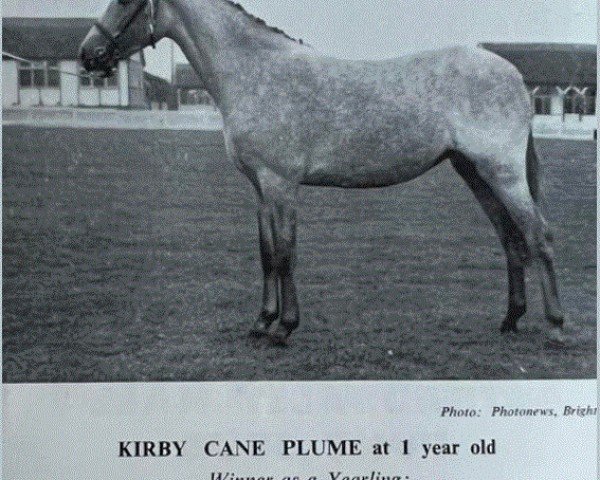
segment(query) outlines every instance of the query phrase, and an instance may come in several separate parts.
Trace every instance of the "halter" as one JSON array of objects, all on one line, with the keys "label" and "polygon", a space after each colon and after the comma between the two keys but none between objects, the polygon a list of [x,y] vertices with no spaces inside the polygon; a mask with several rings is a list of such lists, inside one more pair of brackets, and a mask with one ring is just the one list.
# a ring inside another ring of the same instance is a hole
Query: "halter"
[{"label": "halter", "polygon": [[[125,22],[118,29],[114,34],[100,21],[96,21],[94,24],[100,32],[110,43],[110,50],[113,51],[117,50],[117,43],[122,34],[126,32],[131,23],[135,20],[143,9],[148,5],[149,7],[149,19],[150,43],[153,48],[156,48],[155,30],[156,20],[156,3],[160,0],[141,0],[136,9],[127,17]],[[118,3],[125,6],[134,0],[118,0]]]}]

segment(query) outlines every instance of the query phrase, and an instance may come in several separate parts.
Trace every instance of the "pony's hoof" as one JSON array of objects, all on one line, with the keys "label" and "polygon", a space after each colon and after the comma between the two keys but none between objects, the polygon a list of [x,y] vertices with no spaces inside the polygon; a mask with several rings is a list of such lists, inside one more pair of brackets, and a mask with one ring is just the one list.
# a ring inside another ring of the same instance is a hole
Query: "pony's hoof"
[{"label": "pony's hoof", "polygon": [[254,337],[262,337],[267,335],[269,326],[265,320],[261,318],[259,318],[254,324],[250,330],[249,332],[249,336]]},{"label": "pony's hoof", "polygon": [[287,346],[288,339],[293,329],[289,329],[280,323],[277,323],[272,329],[268,331],[269,338],[274,345],[281,346]]},{"label": "pony's hoof", "polygon": [[507,333],[509,332],[518,333],[518,330],[517,323],[513,321],[507,320],[505,320],[502,324],[500,329],[501,333]]},{"label": "pony's hoof", "polygon": [[562,327],[554,327],[549,331],[548,336],[548,341],[551,346],[562,347],[566,346],[567,342]]},{"label": "pony's hoof", "polygon": [[518,320],[525,314],[526,310],[526,306],[524,304],[512,303],[509,306],[508,311],[505,317],[501,327],[501,333],[511,332],[518,333],[518,329],[517,324]]}]

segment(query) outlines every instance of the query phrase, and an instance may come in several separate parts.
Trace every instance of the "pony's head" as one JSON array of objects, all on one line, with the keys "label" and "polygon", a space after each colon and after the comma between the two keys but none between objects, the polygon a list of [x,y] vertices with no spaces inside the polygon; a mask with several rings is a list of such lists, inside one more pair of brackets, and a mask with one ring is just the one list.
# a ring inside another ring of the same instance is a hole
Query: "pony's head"
[{"label": "pony's head", "polygon": [[161,32],[157,32],[158,8],[159,0],[111,0],[104,15],[93,26],[80,46],[80,59],[85,69],[89,71],[100,71],[109,76],[119,60],[127,58],[134,53],[157,41]]}]

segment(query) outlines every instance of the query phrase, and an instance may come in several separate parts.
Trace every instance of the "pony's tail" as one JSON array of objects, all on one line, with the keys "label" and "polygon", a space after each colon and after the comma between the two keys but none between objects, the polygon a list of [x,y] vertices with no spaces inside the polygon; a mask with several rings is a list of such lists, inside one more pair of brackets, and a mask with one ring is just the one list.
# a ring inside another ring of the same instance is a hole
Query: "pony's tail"
[{"label": "pony's tail", "polygon": [[540,185],[539,158],[535,149],[532,131],[530,128],[529,134],[526,155],[526,172],[527,180],[531,196],[536,204],[540,202]]}]

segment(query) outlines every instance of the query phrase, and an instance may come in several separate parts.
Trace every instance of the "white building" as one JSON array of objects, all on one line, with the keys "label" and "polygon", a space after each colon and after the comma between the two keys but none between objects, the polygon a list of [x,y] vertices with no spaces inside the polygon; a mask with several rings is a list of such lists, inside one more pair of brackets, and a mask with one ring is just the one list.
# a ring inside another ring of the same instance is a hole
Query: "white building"
[{"label": "white building", "polygon": [[596,114],[597,62],[597,46],[589,44],[523,43],[484,43],[480,45],[508,60],[519,69],[529,90],[535,114],[534,123],[534,134],[550,136],[596,136],[597,123]]},{"label": "white building", "polygon": [[[2,100],[3,108],[22,107],[70,107],[74,106],[87,107],[147,108],[148,102],[146,98],[143,67],[143,56],[138,54],[127,60],[119,62],[117,74],[110,78],[90,78],[82,69],[78,60],[78,51],[81,43],[95,21],[87,18],[3,18],[2,39]],[[28,61],[18,61],[19,57]]]}]

